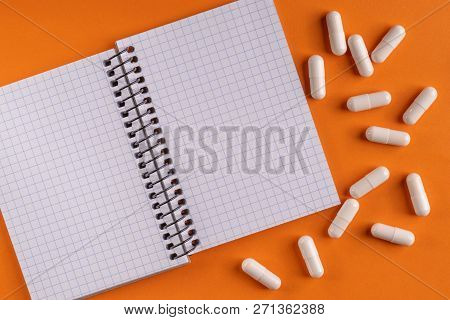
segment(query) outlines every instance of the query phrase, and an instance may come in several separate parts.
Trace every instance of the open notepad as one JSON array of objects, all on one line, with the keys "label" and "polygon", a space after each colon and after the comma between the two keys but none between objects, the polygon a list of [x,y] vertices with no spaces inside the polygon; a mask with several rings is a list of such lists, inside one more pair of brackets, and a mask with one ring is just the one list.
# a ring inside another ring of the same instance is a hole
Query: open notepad
[{"label": "open notepad", "polygon": [[[321,210],[338,204],[339,200],[275,7],[271,0],[242,0],[118,41],[116,48],[4,87],[0,89],[0,173],[2,178],[0,206],[31,297],[37,299],[66,299],[83,297],[187,263],[189,255]],[[268,139],[261,136],[269,127],[279,131]],[[285,159],[286,164],[280,168],[279,159]]]}]

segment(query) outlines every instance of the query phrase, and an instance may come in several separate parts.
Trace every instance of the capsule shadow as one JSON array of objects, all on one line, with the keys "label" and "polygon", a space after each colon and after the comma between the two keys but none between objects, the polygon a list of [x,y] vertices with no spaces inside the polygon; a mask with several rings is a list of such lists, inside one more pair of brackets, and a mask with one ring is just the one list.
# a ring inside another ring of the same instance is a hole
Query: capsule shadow
[{"label": "capsule shadow", "polygon": [[322,38],[324,45],[324,47],[327,52],[328,53],[332,53],[331,46],[329,38],[327,25],[326,20],[326,15],[320,19],[322,32]]},{"label": "capsule shadow", "polygon": [[366,136],[366,132],[367,128],[371,127],[369,126],[362,128],[362,130],[358,133],[357,133],[359,138],[369,143],[373,143],[368,140],[367,140]]},{"label": "capsule shadow", "polygon": [[341,103],[341,109],[344,111],[346,111],[350,113],[354,113],[355,112],[351,112],[347,107],[347,100],[349,99],[345,100]]},{"label": "capsule shadow", "polygon": [[366,235],[371,236],[369,237],[373,238],[371,231],[372,226],[377,222],[372,222],[366,229],[365,227],[365,231]]}]

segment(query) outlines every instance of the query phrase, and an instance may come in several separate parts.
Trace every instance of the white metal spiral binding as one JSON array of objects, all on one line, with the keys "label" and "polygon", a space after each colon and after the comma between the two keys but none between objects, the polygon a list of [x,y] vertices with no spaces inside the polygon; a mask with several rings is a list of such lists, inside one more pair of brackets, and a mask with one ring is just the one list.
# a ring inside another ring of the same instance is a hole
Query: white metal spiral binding
[{"label": "white metal spiral binding", "polygon": [[134,47],[128,47],[121,50],[115,55],[103,61],[107,75],[114,90],[114,94],[120,114],[123,120],[138,167],[153,208],[160,228],[163,232],[163,239],[167,242],[166,248],[172,251],[169,257],[173,260],[186,255],[195,250],[199,243],[185,200],[182,196],[182,192],[163,135],[151,98],[139,65],[138,58],[134,53]]}]

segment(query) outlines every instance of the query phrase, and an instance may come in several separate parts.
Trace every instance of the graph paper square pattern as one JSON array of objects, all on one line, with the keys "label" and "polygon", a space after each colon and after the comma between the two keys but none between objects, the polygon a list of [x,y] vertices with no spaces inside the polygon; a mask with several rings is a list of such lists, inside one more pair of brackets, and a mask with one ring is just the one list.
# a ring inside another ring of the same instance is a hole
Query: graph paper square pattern
[{"label": "graph paper square pattern", "polygon": [[102,64],[103,60],[116,52],[111,50],[0,88],[0,176],[0,206],[30,294],[33,299],[68,299],[84,297],[188,262],[186,257],[173,261],[169,257],[148,198],[145,191],[121,120]]},{"label": "graph paper square pattern", "polygon": [[129,46],[134,47],[159,119],[175,163],[182,188],[201,242],[200,251],[325,209],[340,203],[330,171],[274,5],[273,0],[242,0],[118,41],[119,50]]}]

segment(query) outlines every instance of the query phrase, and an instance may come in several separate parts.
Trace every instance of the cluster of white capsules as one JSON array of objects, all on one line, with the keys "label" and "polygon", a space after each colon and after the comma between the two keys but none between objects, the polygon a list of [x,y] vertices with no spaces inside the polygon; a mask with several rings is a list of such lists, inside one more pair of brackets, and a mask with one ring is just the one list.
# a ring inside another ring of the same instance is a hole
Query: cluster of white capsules
[{"label": "cluster of white capsules", "polygon": [[[339,210],[335,218],[328,229],[329,236],[333,238],[339,238],[345,231],[348,226],[355,216],[359,209],[359,203],[357,200],[389,179],[390,173],[386,167],[380,166],[369,173],[350,187],[349,193],[354,198],[346,200]],[[430,207],[421,178],[417,173],[412,173],[407,176],[406,181],[410,196],[416,215],[420,216],[424,216],[428,215],[430,211]],[[412,232],[395,227],[379,223],[375,223],[371,229],[371,234],[376,238],[388,241],[395,244],[410,246],[414,243],[415,237]]]},{"label": "cluster of white capsules", "polygon": [[[402,26],[396,25],[391,28],[372,52],[370,57],[362,36],[355,34],[348,37],[348,45],[360,76],[368,77],[372,75],[374,71],[372,63],[383,63],[405,37],[406,31]],[[386,167],[378,167],[351,186],[349,193],[354,199],[347,199],[338,212],[328,231],[329,236],[333,238],[339,238],[355,216],[359,208],[358,199],[380,185],[388,179],[390,174]],[[372,126],[366,129],[365,136],[371,142],[396,146],[407,146],[411,139],[410,135],[406,132],[376,126]],[[353,112],[358,112],[386,106],[391,103],[391,95],[387,90],[350,97],[347,102],[347,108]],[[437,98],[437,91],[432,87],[427,87],[419,94],[403,115],[403,123],[410,125],[415,124]],[[417,173],[412,173],[407,176],[406,181],[415,213],[419,216],[429,215],[430,207],[421,178]],[[382,224],[376,222],[371,229],[371,233],[374,237],[388,241],[392,243],[410,246],[414,243],[415,239],[413,232]],[[331,48],[334,54],[340,56],[346,52],[346,45],[341,16],[337,11],[327,13],[326,19],[329,35]],[[312,89],[317,90],[316,81],[311,83]],[[324,69],[320,71],[324,77]],[[315,67],[309,69],[315,72]],[[310,77],[317,78],[316,74]]]},{"label": "cluster of white capsules", "polygon": [[[340,56],[344,55],[347,51],[347,43],[359,74],[364,77],[370,77],[374,72],[374,68],[372,62],[377,63],[383,63],[388,57],[404,38],[406,34],[405,28],[399,25],[393,26],[386,34],[375,48],[370,55],[361,34],[353,34],[346,39],[341,16],[337,11],[331,11],[326,16],[326,22],[329,35],[330,45],[333,54]],[[314,55],[309,58],[308,63],[311,96],[318,101],[326,97],[325,64],[323,58],[318,55]],[[391,95],[386,90],[372,93],[363,94],[349,98],[347,102],[347,108],[353,112],[358,112],[381,107],[390,104],[391,100]],[[432,87],[426,87],[416,98],[403,115],[403,123],[410,125],[414,125],[437,98],[437,90]],[[410,137],[408,133],[381,127],[371,126],[366,131],[366,139],[372,142],[397,146],[407,146],[410,141]]]},{"label": "cluster of white capsules", "polygon": [[[360,75],[366,77],[372,76],[374,69],[372,63],[383,63],[405,37],[406,31],[402,26],[396,25],[391,28],[372,52],[370,58],[363,39],[360,35],[353,35],[348,38],[348,44],[350,51]],[[355,199],[350,199],[345,202],[338,212],[328,231],[330,237],[339,238],[355,216],[359,208],[358,199],[387,180],[390,174],[388,169],[384,167],[378,167],[350,187],[350,195]],[[396,146],[407,146],[411,140],[410,135],[406,132],[376,126],[372,126],[366,129],[365,136],[371,142]],[[347,102],[347,108],[353,112],[358,112],[386,106],[391,103],[391,95],[387,90],[350,97]],[[403,115],[404,124],[414,125],[437,98],[437,91],[432,87],[426,87],[417,97]],[[406,181],[415,213],[420,216],[429,215],[430,207],[421,178],[417,173],[412,173],[407,176]],[[377,223],[372,226],[371,233],[374,237],[398,244],[410,246],[415,242],[414,233],[399,228]],[[338,12],[334,11],[328,13],[326,18],[331,47],[334,54],[341,55],[346,52],[345,35],[343,29],[341,16]]]},{"label": "cluster of white capsules", "polygon": [[[317,249],[313,239],[309,236],[301,236],[298,241],[298,246],[299,248],[309,274],[312,278],[321,278],[325,272]],[[251,258],[248,258],[243,261],[241,266],[243,271],[251,277],[269,289],[276,290],[280,288],[281,284],[281,279],[255,260]]]},{"label": "cluster of white capsules", "polygon": [[[361,35],[357,34],[351,35],[346,42],[341,15],[335,11],[326,14],[326,22],[328,30],[331,50],[336,56],[343,56],[347,51],[347,43],[359,74],[364,77],[370,77],[374,72],[373,63],[383,63],[405,37],[406,33],[405,29],[399,25],[393,26],[382,39],[369,56],[365,43]],[[352,198],[346,200],[337,213],[328,230],[328,235],[332,238],[340,238],[356,215],[360,206],[357,200],[389,179],[390,173],[386,167],[380,166],[369,173],[351,186],[349,192]],[[325,63],[323,58],[319,55],[313,55],[308,60],[308,66],[311,95],[313,99],[320,100],[326,97]],[[406,132],[376,126],[372,126],[366,129],[365,136],[371,142],[396,146],[407,146],[411,141],[410,135]],[[405,179],[415,213],[419,216],[427,216],[431,210],[421,177],[416,173],[411,173]],[[353,112],[358,112],[386,106],[391,102],[391,94],[385,90],[351,97],[347,102],[347,108]],[[414,125],[437,98],[437,90],[432,87],[426,87],[416,98],[403,115],[403,123],[410,125]],[[309,236],[302,236],[298,241],[298,246],[307,268],[309,275],[314,278],[320,278],[324,273],[324,269],[313,239]],[[411,246],[415,240],[414,234],[410,231],[380,223],[375,223],[371,228],[371,233],[373,237],[400,245]],[[275,290],[281,287],[281,279],[252,258],[243,260],[242,270],[268,288]]]}]

